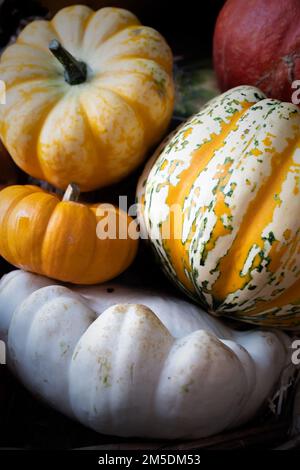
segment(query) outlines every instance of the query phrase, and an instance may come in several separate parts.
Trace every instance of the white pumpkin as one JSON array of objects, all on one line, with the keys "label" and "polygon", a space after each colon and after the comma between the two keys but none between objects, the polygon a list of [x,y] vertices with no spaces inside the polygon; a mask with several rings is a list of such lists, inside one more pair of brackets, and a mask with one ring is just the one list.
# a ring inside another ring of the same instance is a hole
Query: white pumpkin
[{"label": "white pumpkin", "polygon": [[98,432],[122,436],[136,436],[168,439],[205,437],[243,423],[254,415],[271,394],[283,370],[290,361],[288,337],[284,333],[260,331],[236,332],[193,305],[177,298],[111,285],[71,290],[42,277],[21,271],[15,271],[3,277],[0,283],[0,337],[7,340],[9,365],[29,389],[55,408]]}]

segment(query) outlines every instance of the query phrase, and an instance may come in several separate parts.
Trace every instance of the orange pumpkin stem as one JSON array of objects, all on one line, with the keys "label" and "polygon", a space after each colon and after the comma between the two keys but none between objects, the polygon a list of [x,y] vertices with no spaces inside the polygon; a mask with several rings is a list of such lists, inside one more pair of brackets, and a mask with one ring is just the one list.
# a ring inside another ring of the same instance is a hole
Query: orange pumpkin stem
[{"label": "orange pumpkin stem", "polygon": [[64,194],[62,201],[68,202],[69,201],[77,202],[79,198],[80,192],[80,190],[79,186],[75,183],[70,183],[67,188]]}]

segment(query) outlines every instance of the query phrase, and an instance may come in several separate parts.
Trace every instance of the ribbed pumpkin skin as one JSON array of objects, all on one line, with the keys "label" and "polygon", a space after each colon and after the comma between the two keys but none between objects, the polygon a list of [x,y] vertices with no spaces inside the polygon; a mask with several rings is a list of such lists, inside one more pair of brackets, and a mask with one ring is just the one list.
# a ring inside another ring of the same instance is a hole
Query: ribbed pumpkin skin
[{"label": "ribbed pumpkin skin", "polygon": [[[99,239],[96,232],[97,224],[102,218],[96,214],[98,205],[86,205],[81,203],[69,201],[60,201],[57,196],[46,192],[36,186],[11,186],[0,191],[0,255],[15,266],[62,281],[78,284],[91,284],[103,282],[113,278],[126,269],[134,259],[137,248],[137,241],[129,237],[122,239]],[[126,213],[112,207],[111,210],[126,230],[132,220]]]},{"label": "ribbed pumpkin skin", "polygon": [[[126,10],[115,8],[104,8],[96,12],[85,6],[74,6],[63,9],[50,21],[33,21],[22,31],[15,44],[7,48],[2,56],[0,64],[0,78],[6,82],[6,104],[0,107],[0,135],[16,164],[33,177],[45,180],[64,190],[70,181],[76,182],[84,192],[117,182],[132,172],[142,161],[148,149],[159,140],[166,129],[172,114],[174,89],[172,77],[172,53],[162,36],[151,28],[142,26],[136,17]],[[75,58],[86,63],[88,68],[87,81],[78,85],[71,85],[65,81],[63,67],[48,49],[49,43],[56,38]]]},{"label": "ribbed pumpkin skin", "polygon": [[[170,277],[186,292],[213,313],[240,319],[251,323],[286,328],[300,328],[300,113],[296,106],[266,98],[258,89],[244,86],[233,89],[210,102],[175,133],[147,166],[139,184],[138,195],[142,206],[142,224]],[[173,204],[179,204],[182,221],[175,217],[180,232],[176,240],[174,234],[174,221],[170,209]],[[170,237],[162,237],[163,229],[170,224]]]}]

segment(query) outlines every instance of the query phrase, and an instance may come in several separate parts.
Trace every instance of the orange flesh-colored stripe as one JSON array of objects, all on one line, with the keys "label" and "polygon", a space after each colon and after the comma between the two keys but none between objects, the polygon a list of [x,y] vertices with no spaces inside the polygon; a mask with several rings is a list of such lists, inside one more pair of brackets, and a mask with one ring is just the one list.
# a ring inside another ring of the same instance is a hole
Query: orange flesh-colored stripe
[{"label": "orange flesh-colored stripe", "polygon": [[218,191],[216,195],[216,201],[214,207],[214,212],[217,218],[217,220],[209,240],[206,244],[205,248],[206,252],[213,250],[219,238],[231,233],[230,229],[224,225],[222,218],[225,216],[231,216],[231,210],[229,206],[225,202],[225,195],[219,187],[225,187],[229,180],[231,176],[230,171],[229,171],[232,165],[231,161],[218,166],[218,170],[213,178],[219,181],[217,187]]},{"label": "orange flesh-colored stripe", "polygon": [[[202,145],[200,148],[193,152],[190,164],[180,175],[180,182],[175,186],[169,186],[168,196],[166,202],[169,208],[179,205],[182,214],[185,201],[191,190],[197,176],[202,172],[213,157],[215,152],[224,146],[224,141],[230,132],[237,128],[237,124],[240,119],[254,103],[242,102],[242,109],[233,116],[229,123],[223,123],[219,134],[211,133],[210,141]],[[176,230],[181,221],[178,220],[178,214],[175,214],[171,209],[167,220],[162,224],[161,231],[164,249],[168,253],[170,261],[180,282],[188,289],[195,293],[195,287],[185,273],[185,269],[191,273],[191,267],[189,257],[189,245],[191,241],[191,236],[186,243],[182,242],[181,237],[176,236]],[[169,236],[164,238],[163,234],[169,232]]]},{"label": "orange flesh-colored stripe", "polygon": [[[295,283],[284,291],[281,295],[274,299],[270,301],[260,301],[256,304],[255,308],[247,310],[247,315],[254,316],[260,313],[271,309],[283,307],[287,305],[293,304],[297,305],[300,301],[300,278]],[[241,311],[241,315],[245,314]]]},{"label": "orange flesh-colored stripe", "polygon": [[[273,196],[280,193],[283,184],[290,170],[291,164],[296,165],[293,161],[293,151],[299,140],[299,136],[296,135],[293,139],[290,139],[286,148],[282,153],[274,153],[271,163],[272,167],[271,173],[259,190],[256,196],[249,206],[244,216],[236,237],[231,247],[224,257],[220,260],[219,269],[220,275],[213,286],[212,291],[213,296],[220,301],[224,301],[229,294],[243,288],[249,280],[249,276],[241,276],[241,272],[246,261],[249,250],[253,245],[258,245],[262,250],[264,246],[264,241],[262,238],[262,233],[265,227],[272,222],[275,208],[280,202],[276,200]],[[272,262],[269,266],[269,270],[276,272],[281,265],[282,255],[282,250],[272,251]]]},{"label": "orange flesh-colored stripe", "polygon": [[[254,308],[247,310],[247,314],[251,316],[270,309],[283,307],[290,304],[300,304],[300,279],[298,279],[289,287],[277,297],[270,301],[262,300],[257,302]],[[299,235],[296,235],[289,244],[281,246],[278,244],[276,244],[278,255],[276,256],[283,256],[288,249],[291,254],[296,253],[296,248],[299,243]],[[291,269],[296,261],[294,256],[291,261],[290,259],[286,262],[288,269]],[[275,244],[275,242],[272,246],[272,249]],[[272,265],[273,258],[271,262]],[[276,265],[275,269],[277,269]]]}]

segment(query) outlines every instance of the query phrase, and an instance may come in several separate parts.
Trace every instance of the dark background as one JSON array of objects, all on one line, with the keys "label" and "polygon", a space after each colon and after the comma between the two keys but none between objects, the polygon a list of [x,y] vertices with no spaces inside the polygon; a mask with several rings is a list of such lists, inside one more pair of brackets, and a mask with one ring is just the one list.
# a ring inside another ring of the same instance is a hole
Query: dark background
[{"label": "dark background", "polygon": [[48,11],[51,16],[62,7],[78,3],[85,4],[95,9],[105,6],[112,6],[126,8],[136,14],[142,23],[154,27],[164,35],[176,55],[184,55],[188,57],[199,58],[210,57],[214,24],[218,13],[225,0],[211,0],[205,1],[199,0],[178,2],[170,0],[102,0],[43,0],[39,2],[31,0],[0,0],[0,47],[4,46],[18,27],[22,18],[33,16],[44,16]]}]

